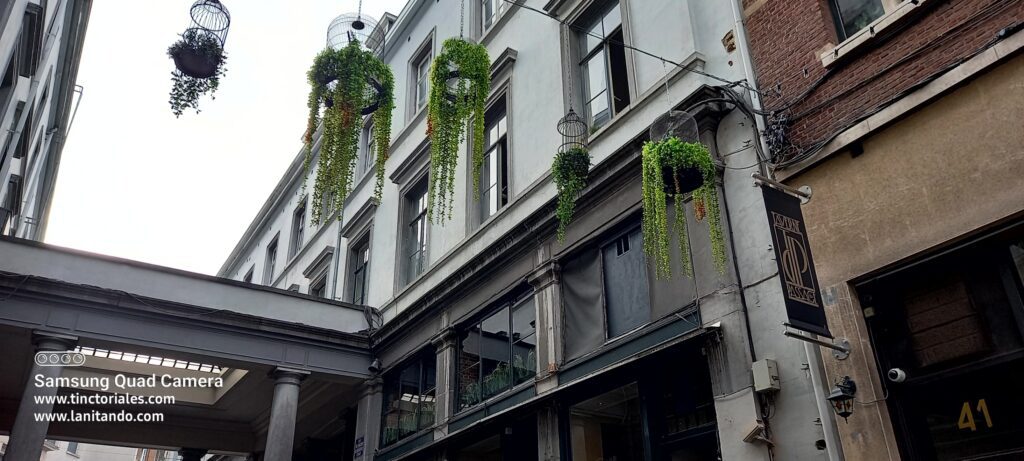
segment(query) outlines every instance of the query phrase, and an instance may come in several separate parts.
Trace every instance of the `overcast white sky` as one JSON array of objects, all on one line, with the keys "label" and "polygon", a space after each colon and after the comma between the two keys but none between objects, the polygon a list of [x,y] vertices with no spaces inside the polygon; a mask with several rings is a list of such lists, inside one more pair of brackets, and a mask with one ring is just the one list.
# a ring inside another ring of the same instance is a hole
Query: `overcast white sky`
[{"label": "overcast white sky", "polygon": [[[63,153],[46,242],[58,245],[214,275],[300,149],[306,117],[307,84],[304,76],[316,53],[325,46],[327,24],[338,14],[357,10],[357,0],[224,0],[232,19],[226,46],[228,69],[214,100],[203,99],[200,113],[187,112],[176,120],[167,104],[172,64],[165,50],[188,25],[191,0],[132,1],[126,0],[94,0],[77,83],[84,85],[84,95]],[[397,15],[407,0],[364,0],[363,10],[378,19],[385,10]]]}]

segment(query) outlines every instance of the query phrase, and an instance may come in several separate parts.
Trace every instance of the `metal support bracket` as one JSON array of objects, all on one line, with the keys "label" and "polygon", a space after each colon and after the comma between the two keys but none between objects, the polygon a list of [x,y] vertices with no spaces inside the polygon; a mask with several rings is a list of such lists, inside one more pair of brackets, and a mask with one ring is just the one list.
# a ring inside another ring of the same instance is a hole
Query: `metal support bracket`
[{"label": "metal support bracket", "polygon": [[811,343],[826,348],[831,349],[833,357],[837,360],[844,360],[848,358],[852,349],[848,340],[844,338],[836,338],[831,342],[820,339],[815,335],[808,336],[790,330],[788,324],[783,324],[786,328],[783,334],[788,337]]},{"label": "metal support bracket", "polygon": [[805,185],[798,188],[794,188],[776,181],[759,173],[752,173],[751,177],[754,179],[754,186],[768,186],[792,196],[799,198],[801,200],[801,204],[805,204],[809,202],[812,195],[812,191],[810,187]]}]

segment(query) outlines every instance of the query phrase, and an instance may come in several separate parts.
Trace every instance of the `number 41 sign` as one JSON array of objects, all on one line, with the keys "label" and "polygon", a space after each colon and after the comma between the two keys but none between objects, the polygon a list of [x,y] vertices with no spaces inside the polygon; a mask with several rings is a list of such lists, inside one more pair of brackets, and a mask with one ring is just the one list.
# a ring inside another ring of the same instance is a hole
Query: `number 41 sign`
[{"label": "number 41 sign", "polygon": [[973,409],[969,400],[963,403],[958,422],[958,428],[962,430],[970,429],[973,432],[977,430],[977,425],[974,415],[976,411],[982,415],[986,428],[992,428],[993,424],[985,399],[979,399]]}]

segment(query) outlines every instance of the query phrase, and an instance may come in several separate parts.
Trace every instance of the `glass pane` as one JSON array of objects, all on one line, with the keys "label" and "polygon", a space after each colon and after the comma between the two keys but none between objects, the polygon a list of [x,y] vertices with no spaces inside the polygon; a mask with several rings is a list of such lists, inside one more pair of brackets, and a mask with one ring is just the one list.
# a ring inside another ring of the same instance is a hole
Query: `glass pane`
[{"label": "glass pane", "polygon": [[482,377],[481,381],[482,395],[484,399],[498,394],[510,388],[512,384],[512,375],[510,365],[510,333],[509,308],[505,307],[483,321],[481,326],[480,347],[480,355],[482,363]]},{"label": "glass pane", "polygon": [[480,338],[480,328],[476,325],[465,332],[460,342],[459,367],[459,408],[466,408],[481,402],[480,373],[480,358],[479,354]]},{"label": "glass pane", "polygon": [[537,363],[535,348],[536,344],[535,325],[536,312],[532,293],[514,308],[512,316],[513,332],[513,358],[512,363],[515,385],[531,379],[536,375]]},{"label": "glass pane", "polygon": [[[481,7],[482,15],[483,26],[482,30],[489,28],[493,21],[494,9],[494,5],[493,0],[482,0],[482,9]],[[498,0],[503,1],[505,0]]]},{"label": "glass pane", "polygon": [[584,63],[582,67],[585,78],[584,85],[584,96],[587,101],[587,109],[593,126],[599,125],[596,121],[611,117],[608,111],[609,109],[606,81],[605,54],[603,50],[597,53],[586,62]]},{"label": "glass pane", "polygon": [[602,24],[600,21],[596,21],[587,31],[581,33],[581,48],[582,54],[587,54],[591,51],[600,46],[604,35],[602,29]]},{"label": "glass pane", "polygon": [[609,34],[621,25],[621,16],[620,7],[617,2],[614,7],[606,14],[602,21],[605,34]]},{"label": "glass pane", "polygon": [[570,412],[571,442],[572,461],[612,460],[623,461],[640,461],[644,459],[642,427],[637,385],[633,383],[626,386],[598,396],[571,407]]},{"label": "glass pane", "polygon": [[884,11],[881,0],[834,0],[839,14],[843,30],[844,38],[852,35],[866,27],[872,22],[883,15]]},{"label": "glass pane", "polygon": [[423,359],[422,364],[422,386],[419,424],[419,428],[422,429],[432,426],[435,421],[436,370],[436,356],[428,356]]}]

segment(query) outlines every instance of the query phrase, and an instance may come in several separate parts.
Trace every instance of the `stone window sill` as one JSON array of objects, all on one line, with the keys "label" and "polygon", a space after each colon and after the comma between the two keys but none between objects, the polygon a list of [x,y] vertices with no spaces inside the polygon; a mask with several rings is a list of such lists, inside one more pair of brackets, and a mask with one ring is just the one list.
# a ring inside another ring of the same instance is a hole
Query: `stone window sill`
[{"label": "stone window sill", "polygon": [[862,51],[877,41],[877,37],[887,30],[894,28],[910,20],[915,12],[927,4],[930,4],[934,0],[904,0],[893,10],[880,17],[869,25],[830,50],[820,55],[822,66],[829,69],[857,52]]}]

